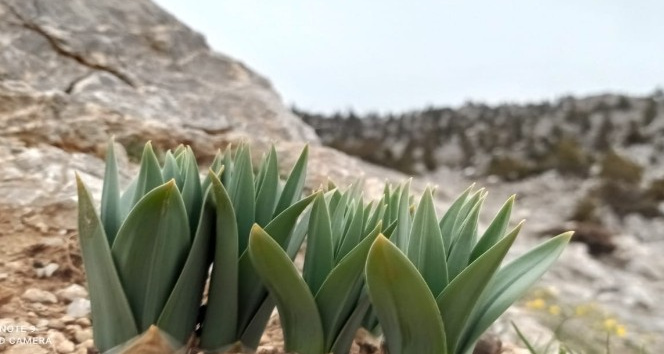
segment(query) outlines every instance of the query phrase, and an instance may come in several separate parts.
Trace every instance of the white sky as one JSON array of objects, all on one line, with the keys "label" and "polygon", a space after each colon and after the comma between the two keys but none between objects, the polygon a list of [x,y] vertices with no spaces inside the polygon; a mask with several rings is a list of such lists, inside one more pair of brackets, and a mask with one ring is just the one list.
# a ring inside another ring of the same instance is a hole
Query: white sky
[{"label": "white sky", "polygon": [[664,84],[664,0],[574,0],[455,1],[337,0],[274,0],[268,1],[246,0],[155,0],[162,6],[191,27],[204,34],[212,48],[238,59],[269,79],[287,103],[311,110],[328,112],[339,109],[394,111],[423,108],[427,105],[458,105],[468,100],[492,103],[550,99],[566,94],[585,94],[609,91],[645,95]]}]

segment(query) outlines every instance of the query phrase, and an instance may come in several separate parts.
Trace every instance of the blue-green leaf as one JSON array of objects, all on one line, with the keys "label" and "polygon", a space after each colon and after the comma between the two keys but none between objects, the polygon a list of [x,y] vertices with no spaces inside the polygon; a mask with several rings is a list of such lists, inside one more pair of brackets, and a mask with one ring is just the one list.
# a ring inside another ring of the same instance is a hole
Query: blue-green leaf
[{"label": "blue-green leaf", "polygon": [[330,217],[327,206],[321,193],[315,199],[313,203],[311,217],[309,221],[307,244],[303,272],[303,277],[312,294],[316,294],[334,266],[334,253]]},{"label": "blue-green leaf", "polygon": [[252,229],[248,250],[252,263],[276,301],[284,334],[285,348],[287,352],[308,353],[324,353],[323,331],[315,301],[307,286],[288,256],[279,245],[256,224]]},{"label": "blue-green leaf", "polygon": [[261,167],[261,173],[258,180],[256,203],[256,221],[261,227],[265,227],[273,217],[277,201],[278,186],[279,181],[277,155],[273,145],[270,151]]},{"label": "blue-green leaf", "polygon": [[118,172],[114,146],[114,139],[110,138],[107,149],[105,171],[102,194],[101,211],[101,220],[108,238],[108,244],[112,245],[118,230],[122,222],[120,198],[120,193],[118,177]]},{"label": "blue-green leaf", "polygon": [[[325,349],[329,351],[354,309],[362,290],[364,267],[369,250],[373,242],[380,232],[380,225],[379,225],[347,254],[331,272],[322,285],[315,298],[318,307],[325,336]],[[344,352],[349,352],[351,347],[347,347]],[[360,324],[361,318],[357,322],[358,329]]]},{"label": "blue-green leaf", "polygon": [[452,243],[452,235],[454,227],[455,221],[456,221],[462,206],[464,205],[474,186],[475,185],[471,185],[455,200],[441,219],[439,223],[445,246],[449,249]]},{"label": "blue-green leaf", "polygon": [[447,264],[448,264],[449,279],[452,280],[468,265],[473,247],[476,242],[479,216],[482,204],[484,199],[482,198],[475,202],[475,204],[472,209],[468,212],[467,216],[459,228],[456,237],[453,237],[449,252]]},{"label": "blue-green leaf", "polygon": [[211,182],[211,190],[216,206],[216,217],[214,243],[214,261],[210,281],[207,310],[201,338],[201,346],[206,349],[216,349],[233,343],[237,340],[238,294],[238,227],[233,206],[227,191],[214,173],[210,171],[209,176]]},{"label": "blue-green leaf", "polygon": [[300,199],[304,185],[307,171],[308,151],[309,151],[308,146],[305,146],[300,155],[296,163],[290,172],[280,196],[274,215],[278,215],[285,210],[296,201]]},{"label": "blue-green leaf", "polygon": [[472,262],[489,249],[503,237],[507,229],[511,213],[515,198],[513,194],[505,203],[477,243],[473,249],[470,261]]},{"label": "blue-green leaf", "polygon": [[[203,210],[200,217],[197,230],[189,253],[186,262],[157,322],[157,326],[179,341],[181,345],[185,344],[195,329],[209,267],[211,261],[210,242],[214,227],[215,210],[210,202],[203,204]],[[209,192],[205,200],[210,198]]]},{"label": "blue-green leaf", "polygon": [[254,178],[249,147],[246,145],[241,145],[237,151],[233,168],[233,174],[228,191],[233,203],[234,209],[236,214],[239,240],[239,251],[241,255],[246,248],[250,230],[254,222],[255,210],[256,207]]},{"label": "blue-green leaf", "polygon": [[410,242],[408,248],[408,257],[418,270],[426,282],[432,294],[439,294],[447,284],[448,280],[445,245],[444,245],[437,218],[431,190],[427,188],[424,193],[415,214],[411,231],[409,238]]},{"label": "blue-green leaf", "polygon": [[466,268],[455,278],[449,284],[436,299],[444,323],[451,324],[446,327],[447,349],[455,354],[464,329],[473,310],[477,305],[478,299],[501,263],[517,236],[521,226],[521,224]]},{"label": "blue-green leaf", "polygon": [[126,297],[112,258],[110,248],[101,221],[96,213],[90,194],[77,173],[78,202],[79,210],[78,219],[79,241],[90,295],[92,318],[95,324],[93,334],[96,347],[103,352],[124,343],[139,334],[129,303]]},{"label": "blue-green leaf", "polygon": [[568,232],[557,236],[541,244],[519,257],[500,269],[491,280],[478,302],[478,306],[472,315],[459,347],[465,351],[470,350],[475,342],[504,311],[516,301],[523,296],[528,289],[549,269],[560,255],[570,240],[572,233]]},{"label": "blue-green leaf", "polygon": [[136,204],[119,230],[112,248],[112,253],[122,284],[135,317],[139,331],[143,332],[156,322],[180,274],[190,248],[191,237],[184,204],[174,181],[174,179],[149,192]]},{"label": "blue-green leaf", "polygon": [[131,204],[131,208],[145,195],[150,191],[164,183],[159,163],[150,142],[148,142],[144,148],[141,160],[140,168],[134,193]]},{"label": "blue-green leaf", "polygon": [[445,331],[435,300],[426,283],[414,266],[400,250],[383,236],[378,236],[371,248],[367,259],[366,270],[366,279],[368,287],[368,291],[373,307],[382,327],[389,353],[428,353],[447,354]]}]

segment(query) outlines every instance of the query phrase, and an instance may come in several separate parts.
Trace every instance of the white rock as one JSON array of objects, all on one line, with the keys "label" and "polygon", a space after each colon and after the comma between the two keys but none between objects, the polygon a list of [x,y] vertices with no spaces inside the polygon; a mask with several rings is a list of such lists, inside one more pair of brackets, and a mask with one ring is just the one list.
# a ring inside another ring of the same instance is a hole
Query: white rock
[{"label": "white rock", "polygon": [[87,290],[82,286],[78,284],[72,284],[67,287],[56,292],[57,297],[62,300],[67,300],[65,301],[70,302],[77,298],[87,298],[88,294]]},{"label": "white rock", "polygon": [[45,266],[41,268],[36,268],[36,273],[38,278],[48,278],[52,276],[59,268],[59,265],[55,263],[50,263]]},{"label": "white rock", "polygon": [[75,330],[74,337],[77,343],[83,343],[88,340],[93,338],[93,336],[92,329],[88,328],[84,329],[80,329],[76,331]]},{"label": "white rock", "polygon": [[75,344],[66,338],[64,334],[58,331],[50,330],[47,334],[51,340],[54,347],[57,353],[63,354],[72,353],[75,349]]},{"label": "white rock", "polygon": [[22,298],[29,301],[33,302],[49,304],[54,304],[58,302],[57,297],[53,293],[39,289],[35,288],[29,288],[23,293]]},{"label": "white rock", "polygon": [[76,298],[68,305],[67,310],[67,315],[75,318],[87,316],[91,310],[90,305],[90,301],[86,299],[82,298]]}]

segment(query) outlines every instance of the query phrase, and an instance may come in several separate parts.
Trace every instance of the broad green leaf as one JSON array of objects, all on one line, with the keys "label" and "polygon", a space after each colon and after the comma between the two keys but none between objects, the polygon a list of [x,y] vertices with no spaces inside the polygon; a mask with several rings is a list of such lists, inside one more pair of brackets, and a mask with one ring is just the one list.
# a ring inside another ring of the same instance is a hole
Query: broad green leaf
[{"label": "broad green leaf", "polygon": [[473,310],[477,305],[478,299],[496,271],[516,238],[521,227],[520,223],[515,229],[466,268],[455,278],[449,284],[436,299],[444,323],[453,324],[446,327],[447,349],[455,354],[464,329]]},{"label": "broad green leaf", "polygon": [[[218,150],[209,168],[210,170],[214,171],[216,176],[221,176],[220,171],[225,167],[223,164],[223,158],[222,154],[220,150]],[[207,191],[210,185],[211,185],[211,181],[207,174],[202,183],[202,191]],[[228,184],[223,184],[226,185]]]},{"label": "broad green leaf", "polygon": [[[210,202],[203,204],[203,210],[200,217],[197,230],[193,240],[192,246],[182,271],[171,293],[157,322],[157,326],[179,341],[180,345],[184,345],[194,331],[197,321],[205,284],[211,259],[210,240],[214,227],[215,210]],[[206,200],[210,198],[210,193],[207,193]]]},{"label": "broad green leaf", "polygon": [[379,220],[383,220],[387,207],[385,200],[381,199],[378,203],[374,209],[373,213],[371,215],[367,220],[366,224],[365,225],[365,232],[369,230],[378,223]]},{"label": "broad green leaf", "polygon": [[182,174],[184,177],[183,185],[181,191],[182,196],[190,225],[191,235],[195,235],[198,220],[199,220],[200,211],[202,200],[202,195],[200,175],[199,169],[193,152],[190,147],[186,147],[184,163],[182,167]]},{"label": "broad green leaf", "polygon": [[390,239],[402,252],[406,253],[408,248],[409,238],[408,240],[412,224],[410,214],[410,190],[411,178],[403,185],[399,199],[397,213],[397,228]]},{"label": "broad green leaf", "polygon": [[207,310],[201,338],[201,347],[208,349],[213,349],[233,343],[237,338],[236,326],[238,314],[238,242],[239,238],[235,212],[227,191],[214,173],[210,171],[209,176],[212,182],[211,190],[216,206],[216,226],[214,239],[214,261],[210,281]]},{"label": "broad green leaf", "polygon": [[257,272],[276,301],[284,334],[285,348],[287,352],[308,353],[323,353],[323,331],[315,301],[307,286],[288,256],[276,242],[256,224],[252,229],[249,244],[249,252],[250,258]]},{"label": "broad green leaf", "polygon": [[254,221],[256,204],[255,195],[255,186],[250,151],[248,145],[241,145],[236,153],[236,157],[234,161],[233,174],[228,191],[234,206],[237,222],[239,241],[239,250],[240,254],[246,249],[249,233]]},{"label": "broad green leaf", "polygon": [[341,241],[344,231],[345,222],[347,217],[347,213],[348,205],[350,201],[350,193],[351,192],[347,191],[343,193],[341,198],[334,209],[327,209],[330,217],[331,233],[332,247],[336,250]]},{"label": "broad green leaf", "polygon": [[[267,294],[266,290],[257,275],[249,259],[248,252],[244,251],[240,257],[239,262],[239,279],[243,279],[239,283],[238,330],[244,330],[249,325],[265,298]],[[312,194],[312,195],[297,202],[281,213],[266,226],[265,231],[274,238],[281,247],[290,249],[291,244],[289,238],[296,223],[299,216],[309,204],[319,194]]]},{"label": "broad green leaf", "polygon": [[342,259],[355,247],[359,244],[363,236],[363,228],[364,210],[361,199],[359,199],[355,212],[350,220],[348,229],[341,240],[339,248],[335,255],[335,261],[337,262]]},{"label": "broad green leaf", "polygon": [[164,160],[164,166],[162,169],[162,175],[163,179],[167,181],[171,179],[175,179],[178,189],[182,190],[184,183],[184,178],[182,174],[175,158],[172,152],[169,150],[165,153]]},{"label": "broad green leaf", "polygon": [[472,349],[472,346],[489,327],[507,308],[524,295],[529,288],[543,275],[558,258],[570,240],[573,232],[568,232],[559,235],[539,245],[498,270],[487,286],[478,303],[476,310],[472,313],[469,325],[466,329],[459,347],[463,349],[462,352]]},{"label": "broad green leaf", "polygon": [[513,194],[505,203],[499,211],[483,235],[474,247],[472,252],[470,261],[472,262],[489,249],[503,237],[507,229],[515,198]]},{"label": "broad green leaf", "polygon": [[455,238],[459,237],[460,231],[464,224],[464,223],[471,212],[480,201],[482,199],[486,196],[486,192],[484,188],[482,188],[477,191],[471,194],[466,201],[461,207],[457,216],[455,220],[452,232],[452,245],[456,242]]},{"label": "broad green leaf", "polygon": [[469,187],[455,200],[441,219],[439,223],[445,246],[448,251],[452,243],[452,235],[454,227],[454,224],[458,216],[462,206],[464,205],[474,186],[474,184]]},{"label": "broad green leaf", "polygon": [[439,294],[448,283],[448,272],[446,260],[446,253],[436,214],[431,190],[427,188],[424,193],[414,216],[411,232],[409,238],[408,257],[418,270],[427,284],[432,294]]},{"label": "broad green leaf", "polygon": [[389,193],[386,199],[387,207],[386,212],[384,216],[383,223],[385,225],[391,225],[393,222],[398,221],[398,217],[399,199],[401,195],[401,190],[403,189],[403,185],[399,185],[393,190],[387,189],[386,192]]},{"label": "broad green leaf", "polygon": [[453,239],[451,244],[447,263],[448,265],[449,279],[452,280],[469,264],[470,257],[473,247],[477,240],[477,231],[480,212],[484,198],[480,198],[475,204],[473,208],[469,211],[467,216],[459,228],[457,237]]},{"label": "broad green leaf", "polygon": [[133,206],[132,202],[136,189],[138,181],[138,177],[132,179],[126,189],[122,194],[120,198],[120,206],[121,220],[125,220],[130,211]]},{"label": "broad green leaf", "polygon": [[78,194],[78,224],[80,248],[85,268],[91,304],[92,319],[94,320],[94,329],[93,334],[96,347],[102,352],[124,343],[139,334],[131,309],[124,292],[111,255],[111,251],[101,221],[96,213],[90,194],[77,173],[76,175]]},{"label": "broad green leaf", "polygon": [[386,341],[387,347],[390,353],[434,353],[443,354],[447,353],[445,337],[445,331],[436,302],[427,285],[415,267],[401,251],[383,236],[378,236],[371,248],[367,259],[366,270],[366,281],[373,308],[380,322]]},{"label": "broad green leaf", "polygon": [[311,217],[309,224],[303,271],[303,278],[311,291],[312,294],[316,294],[334,266],[334,254],[330,216],[325,202],[323,197],[320,193],[315,199],[313,203]]},{"label": "broad green leaf", "polygon": [[119,275],[140,332],[144,331],[156,322],[175,284],[189,252],[191,239],[184,204],[174,181],[173,179],[149,192],[136,204],[119,230],[112,248],[112,252]]},{"label": "broad green leaf", "polygon": [[[373,242],[380,232],[380,226],[377,227],[350,251],[331,272],[322,285],[315,297],[324,331],[325,349],[329,351],[355,306],[362,291],[364,267],[369,250]],[[346,351],[350,350],[349,346]]]},{"label": "broad green leaf", "polygon": [[261,168],[262,174],[257,190],[256,205],[256,221],[261,227],[265,227],[273,217],[276,205],[279,181],[277,156],[273,145]]},{"label": "broad green leaf", "polygon": [[150,143],[149,141],[145,146],[142,154],[140,168],[134,193],[130,208],[136,205],[139,200],[150,191],[164,183],[159,163]]},{"label": "broad green leaf", "polygon": [[309,205],[293,229],[289,242],[286,248],[285,247],[287,253],[293,261],[301,248],[308,231],[308,227],[311,216],[311,208]]},{"label": "broad green leaf", "polygon": [[242,332],[239,336],[242,343],[249,348],[254,351],[257,349],[263,334],[276,304],[274,299],[271,295],[267,294],[262,301],[260,305],[248,324],[244,329],[238,329]]},{"label": "broad green leaf", "polygon": [[345,354],[349,353],[358,329],[361,327],[364,316],[370,308],[371,304],[367,293],[363,291],[359,299],[355,304],[351,314],[344,323],[331,348],[329,348],[329,352],[335,354]]},{"label": "broad green leaf", "polygon": [[108,244],[112,245],[118,230],[122,222],[120,198],[120,193],[118,177],[117,161],[115,155],[114,140],[112,137],[108,143],[104,178],[101,203],[101,221],[105,229],[106,236],[108,237]]},{"label": "broad green leaf", "polygon": [[274,215],[278,215],[285,210],[296,201],[300,199],[305,181],[307,169],[308,151],[309,151],[308,146],[305,146],[300,155],[296,163],[290,172],[279,198]]},{"label": "broad green leaf", "polygon": [[221,158],[222,163],[225,168],[225,172],[222,176],[222,184],[227,187],[229,187],[233,178],[235,174],[235,165],[233,159],[233,152],[231,144],[228,144]]},{"label": "broad green leaf", "polygon": [[173,153],[175,157],[177,157],[181,155],[186,149],[185,145],[181,144],[179,144],[176,148],[174,152]]}]

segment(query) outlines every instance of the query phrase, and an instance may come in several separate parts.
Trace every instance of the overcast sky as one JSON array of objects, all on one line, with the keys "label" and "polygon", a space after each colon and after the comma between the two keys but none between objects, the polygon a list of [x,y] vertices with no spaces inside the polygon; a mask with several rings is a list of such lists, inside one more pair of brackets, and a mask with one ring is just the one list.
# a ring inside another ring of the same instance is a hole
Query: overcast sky
[{"label": "overcast sky", "polygon": [[240,60],[269,79],[287,103],[311,110],[330,112],[339,109],[398,111],[430,105],[459,105],[468,100],[492,103],[551,99],[566,94],[587,94],[607,91],[644,94],[664,85],[664,1],[660,0],[493,1],[465,0],[454,1],[302,0],[198,0],[156,0],[159,4],[187,24],[205,35],[213,48]]}]

